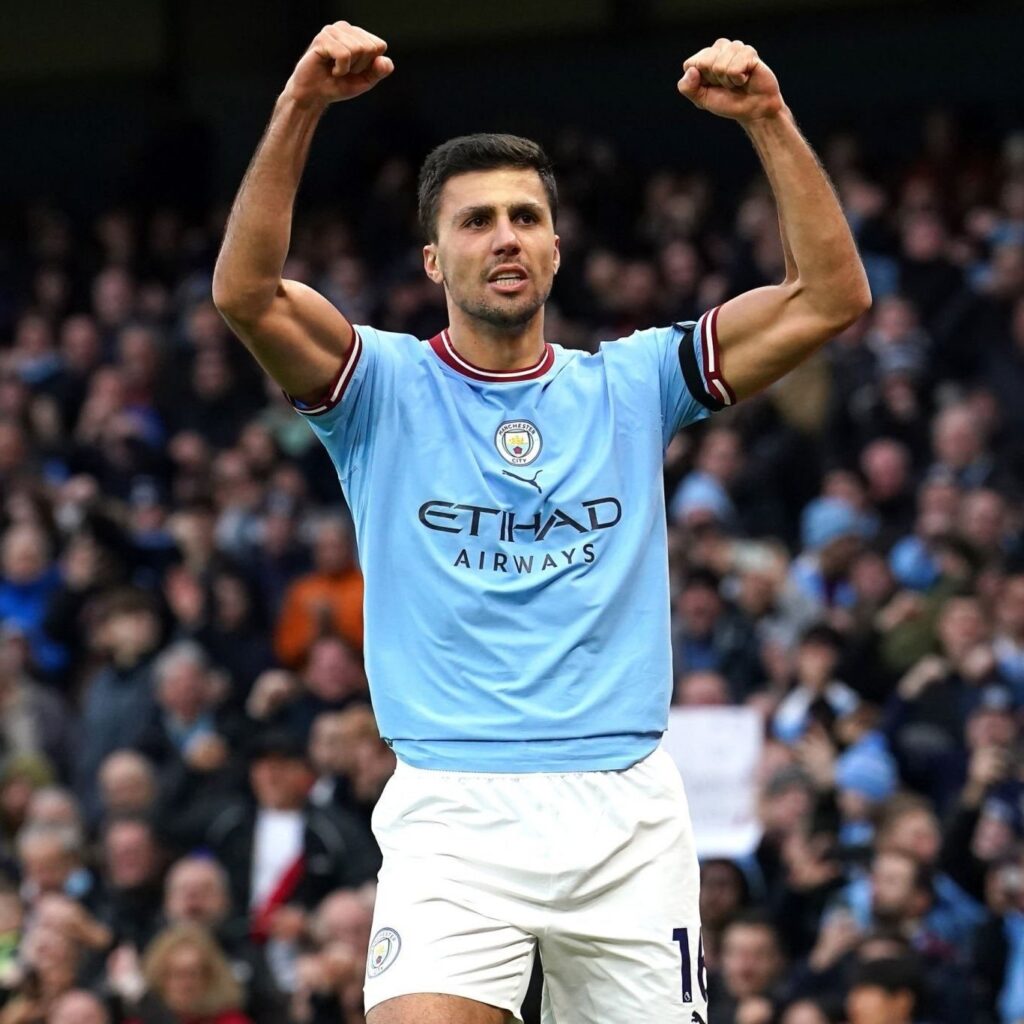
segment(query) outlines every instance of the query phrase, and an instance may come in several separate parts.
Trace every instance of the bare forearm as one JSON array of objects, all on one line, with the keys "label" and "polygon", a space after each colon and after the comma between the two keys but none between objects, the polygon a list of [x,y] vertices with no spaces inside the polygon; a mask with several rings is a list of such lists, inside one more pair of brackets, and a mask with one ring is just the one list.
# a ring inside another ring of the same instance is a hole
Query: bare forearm
[{"label": "bare forearm", "polygon": [[811,148],[801,135],[789,110],[784,108],[778,115],[755,120],[743,125],[755,147],[776,198],[784,246],[787,250],[787,278],[791,278],[795,269],[796,284],[808,301],[826,313],[859,298],[866,301],[868,286],[855,243],[833,188]]},{"label": "bare forearm", "polygon": [[271,303],[277,291],[290,242],[294,202],[316,127],[326,105],[314,103],[299,104],[285,91],[277,101],[269,124],[239,189],[229,217],[222,246],[215,269],[213,291],[215,303],[225,311],[257,315]]}]

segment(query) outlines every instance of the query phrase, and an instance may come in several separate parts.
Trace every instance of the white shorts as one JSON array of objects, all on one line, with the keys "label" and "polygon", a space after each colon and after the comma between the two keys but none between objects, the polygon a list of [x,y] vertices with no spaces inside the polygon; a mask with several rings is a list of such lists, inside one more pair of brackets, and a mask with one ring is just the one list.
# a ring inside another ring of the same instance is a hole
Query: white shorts
[{"label": "white shorts", "polygon": [[700,938],[698,865],[681,778],[668,755],[659,749],[640,763],[621,771],[508,775],[463,774],[417,769],[400,763],[375,809],[372,826],[383,853],[365,988],[366,1009],[401,994],[448,993],[507,1009],[517,1020],[538,947],[544,968],[543,1024],[701,1024],[707,1020],[706,982]]}]

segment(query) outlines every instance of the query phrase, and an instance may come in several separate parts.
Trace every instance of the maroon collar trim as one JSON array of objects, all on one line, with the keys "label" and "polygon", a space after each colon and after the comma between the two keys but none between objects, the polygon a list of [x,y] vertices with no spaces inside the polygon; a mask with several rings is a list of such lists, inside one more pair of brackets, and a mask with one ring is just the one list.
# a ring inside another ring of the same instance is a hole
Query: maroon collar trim
[{"label": "maroon collar trim", "polygon": [[554,364],[555,355],[552,346],[546,342],[544,353],[537,363],[527,368],[500,372],[487,370],[476,366],[463,358],[455,349],[451,342],[449,333],[447,328],[428,342],[439,358],[452,369],[473,380],[491,383],[514,383],[538,378],[545,374]]}]

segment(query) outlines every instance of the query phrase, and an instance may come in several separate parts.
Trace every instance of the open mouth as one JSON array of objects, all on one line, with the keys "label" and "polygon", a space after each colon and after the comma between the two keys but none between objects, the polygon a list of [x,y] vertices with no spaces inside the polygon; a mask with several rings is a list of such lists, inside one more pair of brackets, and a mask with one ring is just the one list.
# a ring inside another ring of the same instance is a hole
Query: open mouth
[{"label": "open mouth", "polygon": [[528,278],[527,272],[523,268],[516,266],[497,267],[488,278],[488,283],[498,291],[511,293],[519,290],[526,285]]}]

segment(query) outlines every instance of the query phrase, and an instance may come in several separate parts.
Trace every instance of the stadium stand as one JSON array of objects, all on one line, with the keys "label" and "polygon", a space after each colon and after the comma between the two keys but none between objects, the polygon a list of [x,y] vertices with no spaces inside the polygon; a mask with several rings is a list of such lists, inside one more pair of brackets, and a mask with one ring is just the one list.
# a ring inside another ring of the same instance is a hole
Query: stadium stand
[{"label": "stadium stand", "polygon": [[[378,859],[368,821],[394,760],[376,731],[361,665],[361,579],[335,476],[311,433],[228,333],[209,296],[223,212],[117,207],[84,221],[42,202],[23,210],[0,300],[0,1024],[140,1022],[362,1024],[361,980]],[[1024,1008],[1024,134],[1010,134],[960,160],[955,120],[939,112],[925,145],[897,166],[871,167],[856,135],[835,135],[822,151],[864,255],[875,307],[783,383],[673,440],[666,457],[677,705],[749,704],[762,714],[766,739],[757,797],[764,837],[751,857],[703,863],[702,911],[713,1024],[859,1022],[873,992],[895,1020],[1020,1024]],[[550,340],[581,349],[653,324],[690,319],[735,292],[780,278],[783,264],[774,209],[762,183],[723,195],[703,173],[654,172],[634,187],[605,140],[579,137],[550,146],[561,178],[563,266],[547,320]],[[316,287],[353,320],[429,338],[445,326],[442,297],[420,272],[413,216],[415,167],[383,163],[361,218],[324,206],[301,211],[285,275]]]}]

